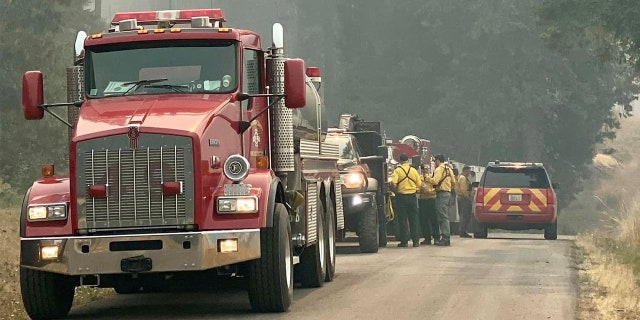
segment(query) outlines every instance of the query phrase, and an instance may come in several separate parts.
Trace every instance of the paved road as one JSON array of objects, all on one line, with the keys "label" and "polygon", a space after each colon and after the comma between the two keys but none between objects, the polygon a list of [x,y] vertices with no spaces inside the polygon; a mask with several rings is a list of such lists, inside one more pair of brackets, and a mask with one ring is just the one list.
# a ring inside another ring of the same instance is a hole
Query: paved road
[{"label": "paved road", "polygon": [[541,240],[542,235],[490,234],[491,239],[453,239],[452,247],[446,248],[427,246],[416,248],[396,248],[394,242],[376,254],[359,254],[355,243],[340,243],[335,280],[318,289],[295,289],[293,305],[289,312],[281,314],[257,314],[251,312],[245,291],[231,287],[216,292],[156,293],[118,296],[72,309],[70,316],[74,319],[330,319],[542,319],[575,319],[578,295],[577,274],[573,257],[573,242],[567,238],[554,241]]}]

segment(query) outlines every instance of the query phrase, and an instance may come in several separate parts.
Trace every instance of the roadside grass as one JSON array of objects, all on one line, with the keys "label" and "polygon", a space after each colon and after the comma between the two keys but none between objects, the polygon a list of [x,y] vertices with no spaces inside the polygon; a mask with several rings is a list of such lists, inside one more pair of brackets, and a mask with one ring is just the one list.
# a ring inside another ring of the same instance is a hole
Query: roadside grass
[{"label": "roadside grass", "polygon": [[561,213],[559,221],[563,228],[577,233],[576,244],[582,257],[580,264],[581,291],[579,319],[640,319],[640,189],[638,185],[640,173],[640,156],[637,152],[640,148],[640,118],[622,119],[622,128],[618,131],[617,138],[601,147],[612,151],[607,155],[601,154],[594,158],[592,180],[586,181],[585,190],[577,196],[576,200]]},{"label": "roadside grass", "polygon": [[[19,227],[19,219],[20,209],[6,209],[0,209],[0,301],[0,319],[29,319],[24,309],[22,302],[19,283],[19,256],[20,252]],[[74,301],[74,305],[80,305],[88,303],[92,301],[103,299],[114,294],[113,289],[105,289],[82,287],[76,289]]]},{"label": "roadside grass", "polygon": [[640,288],[637,280],[637,273],[632,265],[621,261],[620,255],[608,249],[615,243],[611,242],[603,245],[603,240],[608,238],[604,235],[595,233],[585,233],[576,237],[576,244],[582,255],[582,259],[578,273],[581,279],[581,287],[578,316],[579,319],[600,319],[604,320],[635,319],[640,319]]}]

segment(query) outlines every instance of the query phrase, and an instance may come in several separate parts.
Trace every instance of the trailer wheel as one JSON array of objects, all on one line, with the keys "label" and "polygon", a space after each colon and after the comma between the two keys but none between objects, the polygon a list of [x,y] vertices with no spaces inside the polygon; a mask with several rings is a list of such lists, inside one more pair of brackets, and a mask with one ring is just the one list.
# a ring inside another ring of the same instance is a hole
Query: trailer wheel
[{"label": "trailer wheel", "polygon": [[260,312],[282,312],[287,311],[291,303],[293,295],[293,260],[291,246],[291,228],[287,211],[283,204],[277,203],[275,207],[273,227],[260,229],[261,249],[261,258],[249,262],[249,299],[253,310]]},{"label": "trailer wheel", "polygon": [[547,240],[556,240],[557,238],[557,219],[555,222],[549,225],[544,228],[544,238]]},{"label": "trailer wheel", "polygon": [[305,248],[300,257],[300,264],[296,266],[299,270],[300,281],[303,287],[321,287],[325,281],[326,275],[326,256],[327,252],[326,247],[325,230],[323,218],[324,208],[322,201],[318,201],[317,215],[317,242],[313,245]]},{"label": "trailer wheel", "polygon": [[375,198],[372,201],[371,207],[363,213],[359,222],[359,230],[358,235],[360,251],[363,253],[374,253],[378,252],[379,244],[378,210]]},{"label": "trailer wheel", "polygon": [[30,269],[20,267],[20,277],[21,293],[24,306],[27,313],[31,319],[54,319],[66,317],[71,308],[74,297],[75,289],[75,284],[72,278],[68,276],[44,271]]},{"label": "trailer wheel", "polygon": [[336,258],[336,235],[335,212],[332,199],[329,197],[327,200],[326,216],[325,233],[326,241],[325,239],[326,249],[325,248],[326,256],[326,270],[325,281],[330,283],[333,279],[335,274]]}]

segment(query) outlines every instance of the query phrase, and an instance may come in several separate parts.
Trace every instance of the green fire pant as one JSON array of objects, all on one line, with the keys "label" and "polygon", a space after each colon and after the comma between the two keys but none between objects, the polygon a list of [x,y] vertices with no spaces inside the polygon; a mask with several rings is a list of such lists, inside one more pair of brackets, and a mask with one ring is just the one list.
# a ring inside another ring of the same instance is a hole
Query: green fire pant
[{"label": "green fire pant", "polygon": [[450,238],[450,231],[449,214],[448,214],[451,195],[451,192],[442,191],[438,191],[436,198],[436,211],[439,227],[440,234],[442,237],[447,239]]},{"label": "green fire pant", "polygon": [[418,243],[420,238],[419,230],[418,211],[418,202],[416,194],[396,194],[394,202],[394,210],[398,225],[399,237],[398,237],[401,243],[407,243],[409,239],[409,233],[407,230],[407,226],[411,234],[411,238],[414,243]]}]

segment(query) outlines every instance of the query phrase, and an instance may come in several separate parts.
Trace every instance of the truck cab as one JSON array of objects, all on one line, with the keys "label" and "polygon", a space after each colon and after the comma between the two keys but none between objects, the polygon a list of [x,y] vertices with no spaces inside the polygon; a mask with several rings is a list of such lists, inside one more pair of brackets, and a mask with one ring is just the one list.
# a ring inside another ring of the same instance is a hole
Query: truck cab
[{"label": "truck cab", "polygon": [[[71,306],[76,286],[113,287],[120,293],[133,293],[162,285],[179,273],[191,281],[219,276],[247,277],[250,303],[254,311],[286,312],[293,298],[294,275],[304,287],[320,287],[335,275],[335,232],[343,228],[342,206],[337,205],[336,195],[340,195],[337,146],[323,143],[321,133],[323,101],[319,89],[321,80],[318,68],[305,68],[304,61],[285,57],[282,25],[274,23],[271,47],[263,49],[260,35],[253,31],[222,26],[226,21],[221,9],[200,9],[116,13],[108,31],[90,34],[78,32],[73,66],[67,70],[68,103],[44,104],[42,72],[29,70],[23,76],[23,113],[27,120],[41,120],[46,111],[70,127],[69,175],[59,176],[49,167],[27,192],[22,210],[20,278],[24,305],[32,318],[64,318]],[[67,106],[68,121],[56,114],[52,109]]]}]

